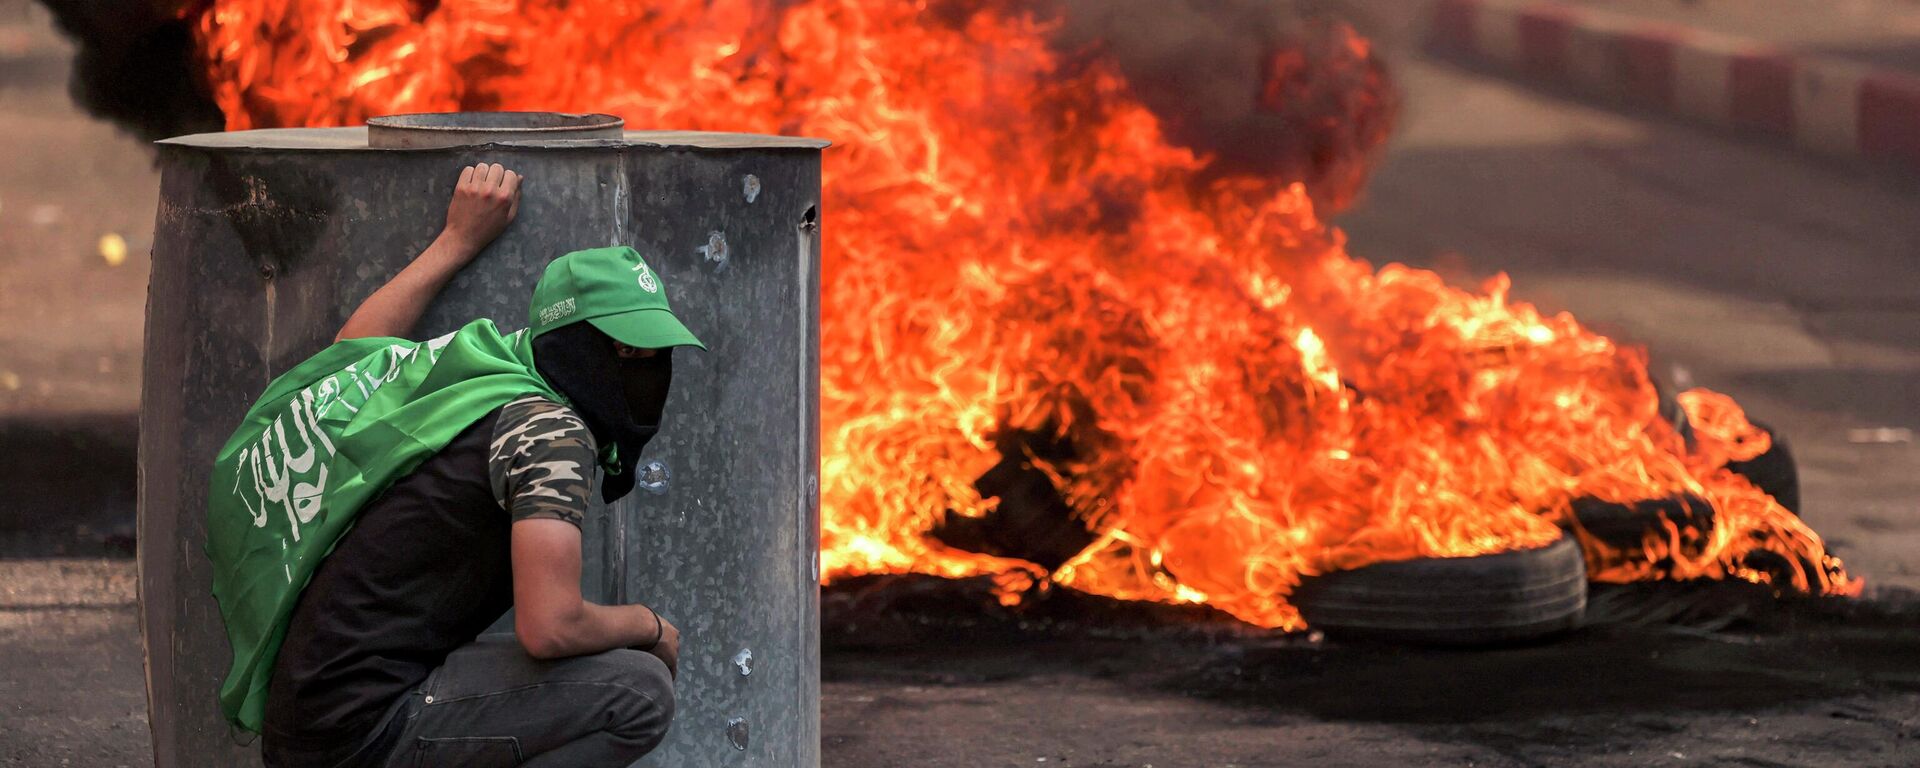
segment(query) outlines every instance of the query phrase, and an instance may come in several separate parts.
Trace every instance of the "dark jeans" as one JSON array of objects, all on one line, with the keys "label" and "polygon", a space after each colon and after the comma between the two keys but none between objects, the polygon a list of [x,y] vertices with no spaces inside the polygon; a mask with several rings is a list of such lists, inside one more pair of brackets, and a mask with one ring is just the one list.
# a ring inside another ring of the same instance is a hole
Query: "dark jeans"
[{"label": "dark jeans", "polygon": [[498,767],[565,768],[625,767],[653,749],[667,733],[675,708],[673,683],[666,667],[657,657],[640,651],[615,650],[593,655],[546,661],[530,658],[512,635],[485,635],[450,654],[397,711],[399,739],[385,764],[388,768],[493,768]]}]

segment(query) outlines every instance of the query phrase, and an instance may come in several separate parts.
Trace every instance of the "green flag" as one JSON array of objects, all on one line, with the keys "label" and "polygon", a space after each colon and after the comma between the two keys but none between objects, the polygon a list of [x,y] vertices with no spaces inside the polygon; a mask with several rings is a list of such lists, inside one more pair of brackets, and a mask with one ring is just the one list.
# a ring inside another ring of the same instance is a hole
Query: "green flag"
[{"label": "green flag", "polygon": [[451,334],[421,343],[394,338],[352,339],[332,345],[272,381],[217,456],[210,483],[206,552],[213,565],[212,585],[233,651],[233,662],[219,693],[223,714],[235,725],[257,733],[262,725],[267,688],[278,650],[302,589],[366,502],[449,444],[454,437],[493,410],[522,395],[536,393],[562,400],[534,369],[529,331],[502,335],[489,320],[477,320]]}]

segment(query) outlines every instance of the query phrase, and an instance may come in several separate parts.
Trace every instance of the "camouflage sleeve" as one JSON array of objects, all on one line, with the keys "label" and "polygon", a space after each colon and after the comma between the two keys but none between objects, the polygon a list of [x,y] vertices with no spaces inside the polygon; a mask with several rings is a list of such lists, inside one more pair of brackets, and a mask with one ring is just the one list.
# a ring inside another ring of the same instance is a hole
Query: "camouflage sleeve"
[{"label": "camouflage sleeve", "polygon": [[567,407],[541,396],[526,396],[510,403],[500,410],[489,452],[489,473],[494,496],[514,521],[538,518],[560,519],[581,526],[590,501],[597,453],[593,438],[583,422]]}]

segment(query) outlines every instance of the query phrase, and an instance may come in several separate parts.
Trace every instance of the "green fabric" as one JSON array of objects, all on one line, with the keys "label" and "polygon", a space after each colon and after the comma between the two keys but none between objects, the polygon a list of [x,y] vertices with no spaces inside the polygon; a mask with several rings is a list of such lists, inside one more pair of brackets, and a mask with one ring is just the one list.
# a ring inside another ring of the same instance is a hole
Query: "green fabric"
[{"label": "green fabric", "polygon": [[392,338],[352,339],[332,345],[273,380],[220,451],[210,481],[206,551],[213,565],[212,585],[234,654],[220,693],[222,712],[232,724],[253,732],[261,729],[267,688],[282,639],[302,589],[366,502],[448,445],[454,437],[493,410],[524,394],[537,393],[561,400],[534,368],[528,331],[503,336],[489,320],[478,320],[451,334],[424,343]]},{"label": "green fabric", "polygon": [[529,326],[535,336],[576,321],[586,320],[611,337],[630,346],[648,348],[684,346],[706,347],[671,311],[663,282],[634,249],[625,245],[571,252],[550,263],[535,289],[529,312]]}]

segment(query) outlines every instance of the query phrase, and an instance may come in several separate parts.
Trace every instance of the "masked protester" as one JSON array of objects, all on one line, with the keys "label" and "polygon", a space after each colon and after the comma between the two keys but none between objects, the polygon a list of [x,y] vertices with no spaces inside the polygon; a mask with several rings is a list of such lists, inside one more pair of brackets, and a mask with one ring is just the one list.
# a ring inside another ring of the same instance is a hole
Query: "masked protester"
[{"label": "masked protester", "polygon": [[[452,276],[512,222],[521,179],[497,164],[465,169],[437,241],[353,312],[334,344],[272,382],[217,457],[210,490],[207,552],[234,659],[221,691],[222,710],[234,726],[259,733],[269,768],[344,768],[356,766],[626,766],[655,747],[670,727],[680,635],[672,623],[644,605],[599,606],[581,598],[581,527],[598,477],[601,499],[612,502],[632,490],[635,464],[661,424],[676,347],[704,347],[671,311],[660,276],[630,247],[571,252],[551,262],[535,289],[526,330],[504,335],[485,319],[427,343],[404,340],[424,308]],[[480,635],[510,608],[514,609],[514,635]]]}]

